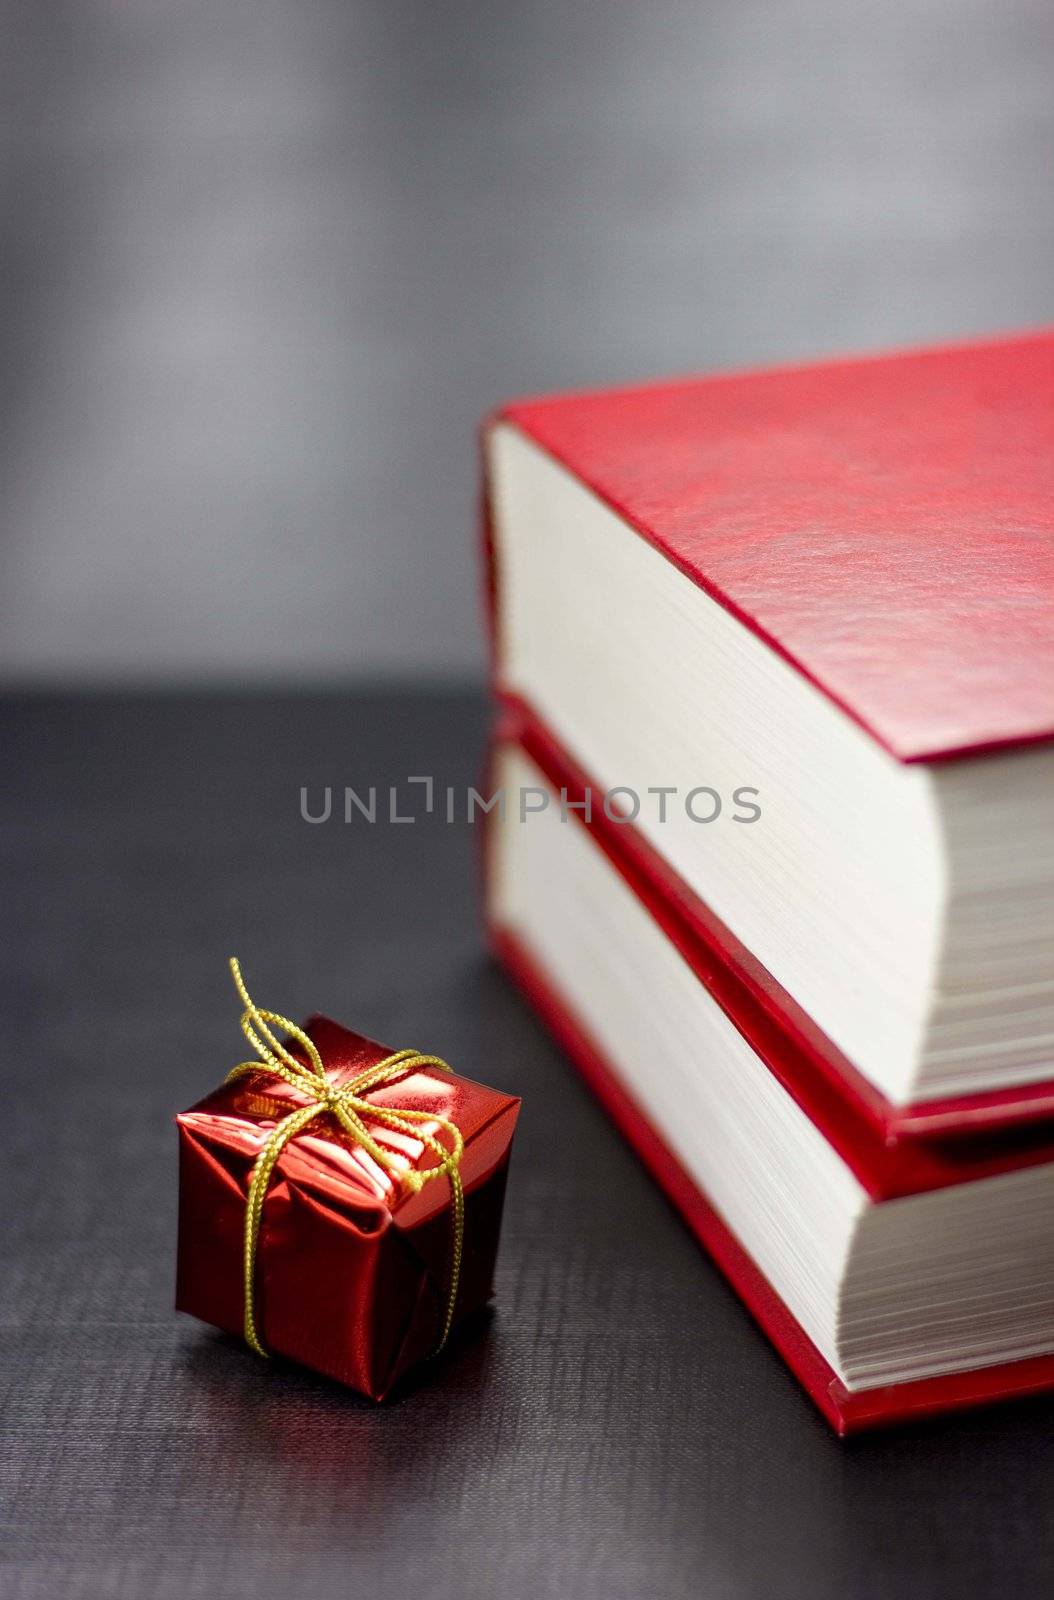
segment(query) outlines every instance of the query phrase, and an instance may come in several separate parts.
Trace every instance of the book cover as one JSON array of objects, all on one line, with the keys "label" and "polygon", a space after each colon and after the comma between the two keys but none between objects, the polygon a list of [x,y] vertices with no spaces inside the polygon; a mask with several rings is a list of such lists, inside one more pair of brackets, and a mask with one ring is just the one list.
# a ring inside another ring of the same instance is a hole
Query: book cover
[{"label": "book cover", "polygon": [[690,579],[766,642],[902,762],[928,761],[1054,739],[1054,331],[930,350],[514,402],[490,419],[511,423],[571,472]]}]

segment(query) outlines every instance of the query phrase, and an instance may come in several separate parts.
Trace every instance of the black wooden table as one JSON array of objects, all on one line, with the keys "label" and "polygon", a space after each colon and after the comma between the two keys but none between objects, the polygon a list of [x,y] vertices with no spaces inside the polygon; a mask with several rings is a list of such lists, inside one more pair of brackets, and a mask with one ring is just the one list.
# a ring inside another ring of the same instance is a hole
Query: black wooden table
[{"label": "black wooden table", "polygon": [[[1040,1596],[1054,1580],[1054,1403],[1027,1403],[841,1444],[832,1436],[528,1011],[484,956],[476,912],[474,830],[436,817],[410,825],[341,821],[340,792],[427,775],[462,788],[478,776],[486,713],[480,696],[420,693],[337,696],[10,700],[3,706],[5,1063],[0,1132],[3,1189],[0,1380],[3,1401],[1,1594],[52,1600],[315,1597],[714,1597]],[[379,1409],[305,1372],[271,1369],[235,1342],[172,1313],[176,1111],[214,1085],[241,1050],[225,965],[238,952],[260,1003],[295,1013],[322,1009],[394,1045],[417,1044],[526,1099],[512,1169],[495,1315],[395,1403]],[[333,820],[312,826],[300,819],[301,785],[313,806],[328,783],[336,790]]]}]

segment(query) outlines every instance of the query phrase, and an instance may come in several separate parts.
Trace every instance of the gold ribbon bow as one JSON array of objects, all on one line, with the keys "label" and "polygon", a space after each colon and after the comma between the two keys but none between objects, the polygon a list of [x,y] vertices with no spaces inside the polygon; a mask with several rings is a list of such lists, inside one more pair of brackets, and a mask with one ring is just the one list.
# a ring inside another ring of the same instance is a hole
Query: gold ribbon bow
[{"label": "gold ribbon bow", "polygon": [[[310,1098],[308,1103],[279,1120],[256,1159],[249,1184],[244,1235],[244,1336],[256,1354],[267,1356],[256,1325],[254,1302],[255,1263],[264,1201],[275,1165],[288,1142],[323,1112],[331,1114],[355,1143],[361,1146],[379,1166],[415,1193],[428,1183],[446,1175],[451,1187],[452,1244],[448,1294],[438,1352],[446,1342],[453,1321],[462,1255],[464,1227],[464,1198],[459,1166],[465,1143],[455,1123],[430,1111],[380,1106],[364,1098],[368,1091],[421,1068],[451,1069],[442,1059],[405,1049],[387,1056],[344,1085],[331,1084],[316,1046],[303,1030],[284,1016],[256,1007],[246,989],[237,959],[230,958],[230,968],[237,991],[245,1007],[239,1025],[259,1058],[237,1064],[228,1075],[227,1082],[247,1072],[270,1071]],[[422,1170],[404,1167],[404,1159],[383,1148],[370,1134],[363,1117],[418,1139],[437,1157],[437,1164]],[[298,1061],[271,1031],[270,1023],[297,1042],[309,1060]],[[450,1137],[449,1147],[419,1127],[430,1122]]]}]

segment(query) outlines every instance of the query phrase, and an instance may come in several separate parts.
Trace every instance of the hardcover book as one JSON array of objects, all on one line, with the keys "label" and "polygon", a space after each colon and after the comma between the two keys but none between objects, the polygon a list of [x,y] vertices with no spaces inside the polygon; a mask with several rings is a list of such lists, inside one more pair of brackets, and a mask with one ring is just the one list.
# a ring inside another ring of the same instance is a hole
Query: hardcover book
[{"label": "hardcover book", "polygon": [[495,685],[506,706],[525,708],[594,790],[624,809],[637,868],[710,942],[758,1001],[885,1139],[917,1138],[1041,1121],[1054,1110],[1054,338],[1046,333],[929,351],[515,403],[490,418],[483,437]]},{"label": "hardcover book", "polygon": [[[629,828],[587,804],[573,767],[538,726],[508,717],[493,752],[491,782],[506,798],[486,819],[487,907],[491,946],[833,1426],[842,1434],[960,1406],[1054,1388],[1054,1128],[966,1139],[888,1143],[859,1102],[845,1095],[837,1081],[635,863]],[[518,796],[530,797],[530,810],[520,814]]]}]

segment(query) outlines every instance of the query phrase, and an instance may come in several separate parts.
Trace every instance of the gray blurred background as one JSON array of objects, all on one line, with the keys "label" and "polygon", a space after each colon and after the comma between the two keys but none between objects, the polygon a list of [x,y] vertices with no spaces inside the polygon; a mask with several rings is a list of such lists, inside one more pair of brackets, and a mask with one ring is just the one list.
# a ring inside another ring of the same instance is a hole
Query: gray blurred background
[{"label": "gray blurred background", "polygon": [[0,673],[19,684],[470,676],[482,670],[473,520],[476,418],[505,395],[937,338],[1054,320],[1054,9],[1049,0],[660,0],[478,4],[452,0],[3,0],[0,60],[0,358]]}]

